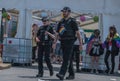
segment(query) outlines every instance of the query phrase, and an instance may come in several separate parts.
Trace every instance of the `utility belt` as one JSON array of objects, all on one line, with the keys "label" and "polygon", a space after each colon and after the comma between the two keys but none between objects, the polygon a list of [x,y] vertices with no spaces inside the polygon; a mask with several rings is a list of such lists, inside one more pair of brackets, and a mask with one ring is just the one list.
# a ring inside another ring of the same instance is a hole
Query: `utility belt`
[{"label": "utility belt", "polygon": [[52,42],[50,41],[41,41],[43,42],[39,42],[38,45],[51,45]]},{"label": "utility belt", "polygon": [[69,40],[76,40],[76,37],[60,37],[59,39],[60,41]]}]

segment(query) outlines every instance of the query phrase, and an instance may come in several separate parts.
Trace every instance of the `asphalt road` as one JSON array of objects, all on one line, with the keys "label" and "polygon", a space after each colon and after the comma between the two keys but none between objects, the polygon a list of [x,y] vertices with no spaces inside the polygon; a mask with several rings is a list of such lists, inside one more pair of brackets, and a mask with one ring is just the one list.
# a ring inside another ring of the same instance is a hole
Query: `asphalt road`
[{"label": "asphalt road", "polygon": [[[2,70],[0,70],[0,81],[61,81],[55,76],[58,71],[60,67],[60,65],[56,64],[54,64],[54,74],[51,78],[49,75],[49,72],[47,68],[46,68],[45,69],[43,78],[37,78],[35,77],[37,73],[37,64],[35,64],[31,67],[29,66],[25,67],[27,66],[23,67],[21,66],[17,67],[19,66],[15,67],[12,67],[8,69]],[[86,72],[82,72],[80,73],[76,73],[75,79],[73,80],[68,80],[70,81],[120,81],[120,75],[118,74],[113,75],[99,74],[93,74]],[[67,81],[67,80],[63,80],[66,81]],[[66,75],[68,75],[67,73]],[[46,67],[46,64],[45,66]]]}]

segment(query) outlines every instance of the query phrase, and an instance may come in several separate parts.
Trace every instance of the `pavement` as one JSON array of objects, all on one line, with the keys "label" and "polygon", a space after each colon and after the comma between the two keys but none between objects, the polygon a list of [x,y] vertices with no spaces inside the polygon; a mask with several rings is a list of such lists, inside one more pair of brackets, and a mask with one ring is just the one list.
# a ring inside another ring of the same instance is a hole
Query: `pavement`
[{"label": "pavement", "polygon": [[[37,78],[35,77],[38,71],[37,68],[37,64],[33,64],[32,66],[15,66],[8,69],[0,70],[0,81],[62,81],[60,80],[56,77],[56,72],[57,74],[60,68],[60,65],[58,64],[53,64],[54,68],[54,74],[51,78],[49,75],[49,72],[47,68],[46,69],[46,65],[43,66],[45,66],[44,75],[42,78]],[[120,81],[120,74],[110,75],[102,74],[104,73],[98,74],[92,74],[88,72],[82,72],[80,73],[76,73],[75,79],[73,80],[63,80],[66,81]],[[66,75],[68,75],[67,73]]]}]

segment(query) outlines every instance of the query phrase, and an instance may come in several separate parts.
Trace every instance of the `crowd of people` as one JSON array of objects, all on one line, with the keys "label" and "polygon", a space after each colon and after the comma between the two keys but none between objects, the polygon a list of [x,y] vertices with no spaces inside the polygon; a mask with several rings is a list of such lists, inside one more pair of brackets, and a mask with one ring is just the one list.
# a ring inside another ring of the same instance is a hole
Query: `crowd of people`
[{"label": "crowd of people", "polygon": [[[43,67],[44,69],[43,62],[45,61],[47,65],[50,72],[50,76],[53,76],[54,72],[54,67],[51,62],[57,62],[61,64],[61,67],[59,71],[56,75],[60,80],[63,80],[67,71],[68,71],[69,74],[67,78],[66,76],[66,79],[73,79],[75,78],[75,74],[73,66],[73,61],[75,58],[76,62],[76,72],[80,72],[80,70],[79,66],[81,58],[80,58],[83,48],[82,37],[81,37],[78,24],[76,20],[70,16],[71,10],[69,7],[64,7],[61,11],[63,15],[63,17],[59,22],[57,27],[56,30],[50,25],[50,21],[48,17],[44,17],[42,18],[43,26],[39,27],[39,30],[36,24],[33,24],[32,29],[32,35],[33,47],[32,52],[33,50],[32,61],[35,62],[36,60],[35,53],[37,48],[38,50],[37,54],[38,70],[38,75],[37,73],[36,77],[43,77],[44,72]],[[93,34],[91,36],[87,42],[86,50],[86,54],[90,54],[89,55],[91,58],[91,73],[95,72],[94,71],[94,69],[96,73],[100,73],[98,71],[99,61],[99,57],[104,54],[105,54],[104,63],[105,61],[106,68],[105,72],[108,74],[114,74],[115,62],[115,57],[119,54],[120,42],[120,38],[115,26],[110,26],[109,31],[109,33],[104,43],[101,41],[101,37],[100,30],[98,29],[94,30]],[[109,67],[108,59],[111,54],[111,61],[112,65],[113,66]],[[106,51],[103,49],[106,48]],[[52,55],[51,53],[52,50]]]}]

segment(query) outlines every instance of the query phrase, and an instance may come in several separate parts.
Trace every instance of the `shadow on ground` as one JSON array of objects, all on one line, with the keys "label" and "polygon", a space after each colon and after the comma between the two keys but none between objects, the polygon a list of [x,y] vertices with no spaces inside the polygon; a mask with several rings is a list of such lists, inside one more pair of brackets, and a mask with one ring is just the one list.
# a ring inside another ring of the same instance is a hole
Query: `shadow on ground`
[{"label": "shadow on ground", "polygon": [[34,79],[36,78],[37,79],[48,81],[62,81],[64,80],[54,79],[49,79],[51,78],[47,76],[41,77],[43,78],[38,78],[35,76],[18,76],[18,77],[23,78],[27,78],[31,79],[29,78]]},{"label": "shadow on ground", "polygon": [[[113,74],[108,74],[104,73],[104,71],[101,72],[101,70],[99,74],[91,73],[90,72],[90,70],[82,69],[82,71],[76,74],[82,74],[80,73],[85,74],[90,74],[95,75],[106,76],[113,76],[120,77],[120,74],[117,73]],[[20,68],[33,69],[38,69],[38,66],[36,65],[32,65],[34,66],[12,66],[16,68]],[[34,76],[19,76],[22,78],[37,78]],[[55,67],[54,65],[54,71],[58,72],[60,69],[60,65],[59,67]],[[44,70],[48,70],[49,69],[45,66],[44,65]],[[55,80],[48,80],[51,81],[57,81]]]}]

